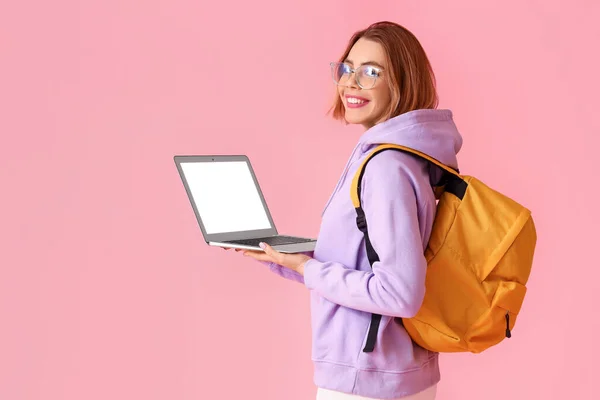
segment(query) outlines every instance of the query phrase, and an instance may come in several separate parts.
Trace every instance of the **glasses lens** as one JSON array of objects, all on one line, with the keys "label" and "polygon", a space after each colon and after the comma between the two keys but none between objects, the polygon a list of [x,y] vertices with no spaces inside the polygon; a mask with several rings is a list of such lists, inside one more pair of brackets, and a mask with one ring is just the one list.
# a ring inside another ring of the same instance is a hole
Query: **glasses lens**
[{"label": "glasses lens", "polygon": [[357,76],[357,80],[360,86],[365,89],[369,89],[374,87],[376,81],[379,74],[379,70],[373,66],[365,65],[359,68],[356,72]]},{"label": "glasses lens", "polygon": [[341,63],[331,63],[331,67],[332,77],[335,83],[340,84],[346,84],[350,76],[351,72],[351,68],[347,64]]}]

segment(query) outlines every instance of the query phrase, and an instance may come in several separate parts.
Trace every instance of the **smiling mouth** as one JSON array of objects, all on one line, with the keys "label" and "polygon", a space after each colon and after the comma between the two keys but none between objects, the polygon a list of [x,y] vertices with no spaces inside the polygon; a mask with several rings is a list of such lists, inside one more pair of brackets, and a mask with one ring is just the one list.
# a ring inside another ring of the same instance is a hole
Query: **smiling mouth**
[{"label": "smiling mouth", "polygon": [[346,98],[346,103],[349,108],[357,108],[362,107],[369,103],[369,100],[362,98],[351,96],[345,96]]},{"label": "smiling mouth", "polygon": [[360,99],[354,98],[348,98],[348,103],[355,104],[361,104],[365,103],[365,101]]}]

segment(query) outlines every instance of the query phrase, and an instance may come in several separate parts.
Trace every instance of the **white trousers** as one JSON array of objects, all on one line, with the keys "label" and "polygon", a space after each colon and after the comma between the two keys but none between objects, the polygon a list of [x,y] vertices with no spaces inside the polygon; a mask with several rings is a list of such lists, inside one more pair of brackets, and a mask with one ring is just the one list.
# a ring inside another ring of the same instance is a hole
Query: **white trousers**
[{"label": "white trousers", "polygon": [[[318,388],[316,400],[378,400],[360,396],[348,394],[340,392],[328,390],[326,389]],[[410,396],[403,397],[396,400],[434,400],[436,397],[437,389],[437,385],[435,385],[423,391]]]}]

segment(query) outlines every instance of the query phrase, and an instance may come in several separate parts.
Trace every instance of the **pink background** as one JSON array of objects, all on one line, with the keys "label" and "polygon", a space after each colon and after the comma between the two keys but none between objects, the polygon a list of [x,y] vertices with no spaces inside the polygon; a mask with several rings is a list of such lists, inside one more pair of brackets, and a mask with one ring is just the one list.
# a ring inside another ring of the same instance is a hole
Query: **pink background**
[{"label": "pink background", "polygon": [[442,108],[450,108],[466,141],[460,159],[462,168],[533,209],[539,231],[539,243],[526,302],[512,339],[482,355],[443,355],[439,399],[596,399],[600,327],[599,294],[597,165],[599,72],[598,50],[600,7],[596,1],[513,0],[500,2],[460,1],[208,1],[4,1],[0,10],[0,400],[219,399],[307,400],[313,398],[308,293],[303,286],[281,279],[250,259],[205,245],[171,157],[179,153],[245,153],[250,156],[280,231],[296,234],[317,235],[321,211],[361,130],[337,124],[324,116],[333,92],[327,62],[337,59],[352,32],[382,18],[397,21],[415,33],[427,51],[437,75]]}]

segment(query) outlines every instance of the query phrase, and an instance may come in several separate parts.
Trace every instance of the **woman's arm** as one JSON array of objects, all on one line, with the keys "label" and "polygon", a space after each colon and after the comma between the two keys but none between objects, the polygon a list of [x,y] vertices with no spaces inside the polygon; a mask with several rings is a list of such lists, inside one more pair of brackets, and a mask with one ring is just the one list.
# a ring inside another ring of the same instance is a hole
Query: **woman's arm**
[{"label": "woman's arm", "polygon": [[304,280],[306,286],[333,302],[351,308],[372,313],[406,318],[414,316],[420,308],[424,297],[425,285],[426,262],[422,237],[418,217],[418,207],[413,183],[401,159],[388,156],[384,153],[371,160],[363,177],[362,205],[365,212],[370,240],[381,261],[374,262],[372,270],[366,271],[357,270],[335,262],[323,262],[313,259],[307,261],[304,267]]}]

